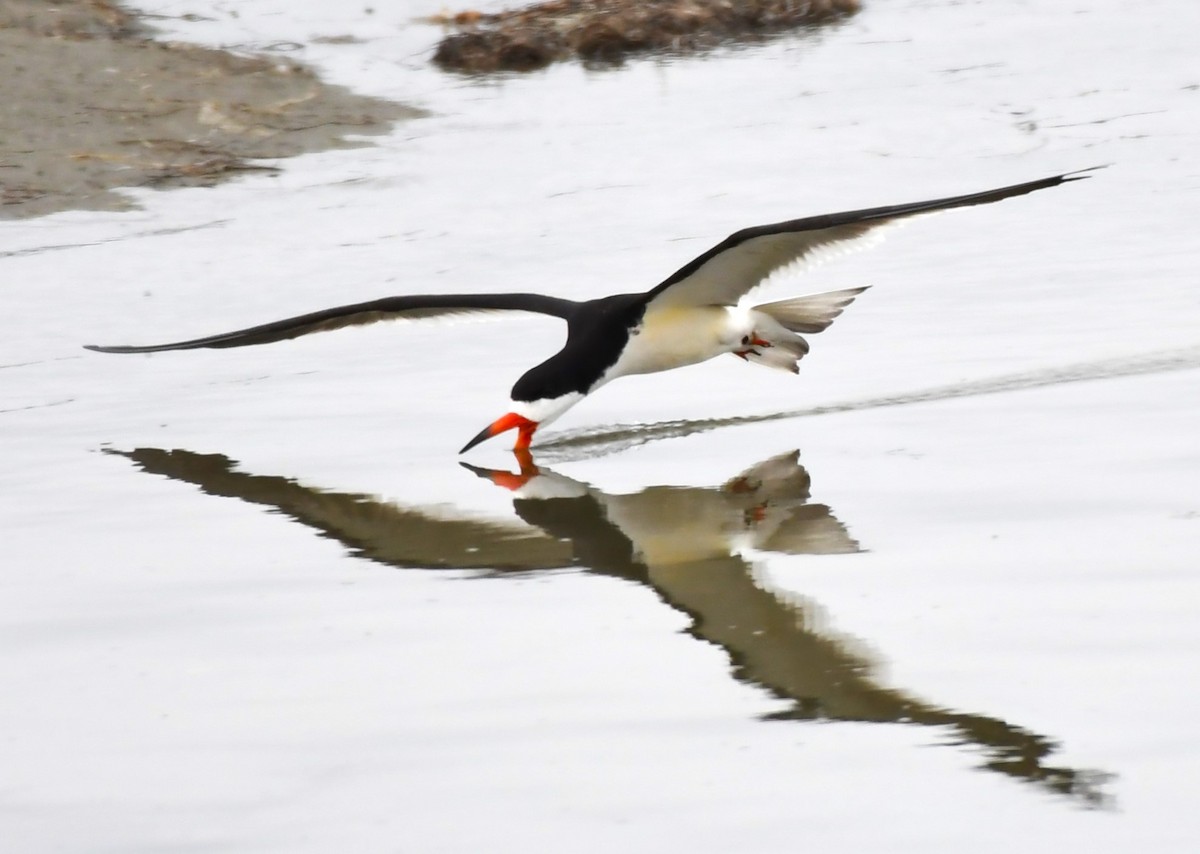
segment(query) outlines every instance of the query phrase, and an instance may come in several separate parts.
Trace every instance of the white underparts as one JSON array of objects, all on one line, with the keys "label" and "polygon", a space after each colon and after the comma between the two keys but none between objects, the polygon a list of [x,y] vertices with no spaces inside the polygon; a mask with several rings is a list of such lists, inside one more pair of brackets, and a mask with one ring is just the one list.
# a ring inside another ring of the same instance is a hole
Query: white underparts
[{"label": "white underparts", "polygon": [[734,310],[721,306],[669,307],[647,311],[640,326],[631,334],[628,342],[617,361],[603,376],[597,386],[622,376],[659,372],[698,363],[732,351],[734,344],[741,339],[744,319],[736,316]]},{"label": "white underparts", "polygon": [[[798,332],[818,332],[827,327],[865,287],[799,297],[757,306],[665,306],[648,310],[616,361],[588,391],[592,391],[621,376],[660,372],[703,362],[721,355],[736,353],[750,362],[795,373],[798,361],[808,352],[809,344]],[[544,426],[556,419],[585,397],[584,393],[572,392],[556,398],[533,401],[511,401],[511,411]]]},{"label": "white underparts", "polygon": [[534,401],[510,401],[510,411],[537,423],[539,427],[544,426],[555,420],[585,397],[582,393],[572,392],[555,398],[551,398]]}]

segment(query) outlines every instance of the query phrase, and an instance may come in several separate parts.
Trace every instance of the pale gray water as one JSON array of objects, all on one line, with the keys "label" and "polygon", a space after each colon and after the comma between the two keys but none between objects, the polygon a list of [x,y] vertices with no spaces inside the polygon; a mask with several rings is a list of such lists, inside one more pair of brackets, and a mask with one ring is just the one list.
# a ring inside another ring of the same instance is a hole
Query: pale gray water
[{"label": "pale gray water", "polygon": [[[1198,830],[1191,802],[1200,756],[1194,663],[1200,648],[1200,387],[1195,223],[1200,217],[1199,7],[1183,0],[1034,7],[1022,3],[876,2],[843,28],[694,60],[642,61],[602,74],[568,66],[497,82],[442,76],[424,64],[437,32],[410,19],[442,7],[424,1],[362,15],[334,2],[203,4],[208,20],[170,23],[174,36],[249,47],[293,42],[334,81],[431,110],[373,147],[303,157],[282,172],[207,190],[138,194],[144,211],[67,214],[5,226],[0,258],[0,521],[6,558],[0,580],[1,835],[14,850],[449,851],[1192,851]],[[538,320],[364,329],[251,350],[105,358],[78,345],[181,339],[392,292],[539,289],[579,297],[649,286],[738,227],[795,216],[973,190],[1104,163],[1095,178],[1002,204],[918,221],[876,248],[771,286],[768,298],[867,283],[875,286],[814,343],[798,378],[730,360],[613,384],[556,423],[526,480],[501,444],[482,445],[462,469],[453,451],[500,412],[513,379],[557,346],[561,330]],[[194,4],[162,3],[161,13],[198,12]]]}]

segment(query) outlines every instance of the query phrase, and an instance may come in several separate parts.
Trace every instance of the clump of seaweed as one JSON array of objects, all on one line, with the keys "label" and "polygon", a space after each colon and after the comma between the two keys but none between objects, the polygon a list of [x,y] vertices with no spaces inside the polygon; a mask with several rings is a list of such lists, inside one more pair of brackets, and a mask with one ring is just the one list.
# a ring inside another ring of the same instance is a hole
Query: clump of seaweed
[{"label": "clump of seaweed", "polygon": [[575,56],[588,63],[620,63],[628,55],[655,51],[679,53],[693,52],[736,41],[752,40],[801,27],[835,22],[859,11],[860,0],[635,0],[550,0],[530,6],[491,14],[469,11],[437,17],[434,21],[457,29],[440,42],[433,61],[444,69],[468,72],[529,71]]}]

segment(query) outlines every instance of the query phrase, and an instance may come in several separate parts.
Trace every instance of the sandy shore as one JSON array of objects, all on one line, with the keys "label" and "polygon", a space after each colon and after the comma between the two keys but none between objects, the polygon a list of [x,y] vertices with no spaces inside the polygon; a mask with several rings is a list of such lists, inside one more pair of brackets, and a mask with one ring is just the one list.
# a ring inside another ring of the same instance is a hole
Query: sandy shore
[{"label": "sandy shore", "polygon": [[0,80],[4,81],[3,107],[0,111],[0,219],[31,217],[69,209],[127,209],[135,204],[117,188],[209,185],[249,169],[274,168],[254,161],[349,145],[344,136],[384,132],[395,121],[418,113],[398,103],[356,95],[345,88],[322,83],[311,69],[284,57],[247,56],[174,42],[154,41],[152,29],[135,12],[104,0],[64,0],[51,5],[40,0],[6,0],[0,7]]}]

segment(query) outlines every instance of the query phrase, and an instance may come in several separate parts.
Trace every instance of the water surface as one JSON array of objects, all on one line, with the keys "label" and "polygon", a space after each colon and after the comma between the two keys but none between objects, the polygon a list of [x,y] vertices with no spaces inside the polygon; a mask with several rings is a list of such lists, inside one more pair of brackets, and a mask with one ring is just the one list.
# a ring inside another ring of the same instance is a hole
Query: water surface
[{"label": "water surface", "polygon": [[[178,37],[243,48],[293,43],[334,82],[430,110],[372,147],[295,158],[281,172],[211,189],[138,193],[140,212],[64,214],[5,226],[0,321],[0,517],[6,554],[0,584],[3,837],[22,850],[208,850],[929,851],[1191,850],[1198,831],[1191,802],[1200,754],[1196,687],[1200,475],[1195,222],[1200,214],[1200,126],[1194,42],[1200,7],[1180,1],[1033,9],[1021,3],[875,2],[843,27],[695,60],[639,61],[603,74],[568,65],[517,78],[445,77],[425,62],[438,33],[409,17],[441,10],[421,3],[351,15],[334,3],[255,0],[164,23]],[[983,188],[1111,162],[1087,182],[911,224],[876,249],[773,284],[765,296],[874,284],[814,345],[797,378],[728,360],[614,384],[569,413],[525,462],[490,442],[460,464],[454,450],[502,411],[512,380],[559,345],[563,331],[548,320],[368,328],[254,349],[120,358],[82,352],[78,345],[182,339],[384,294],[436,290],[543,290],[577,298],[649,286],[740,226]],[[162,1],[154,11],[179,16],[194,6]]]}]

